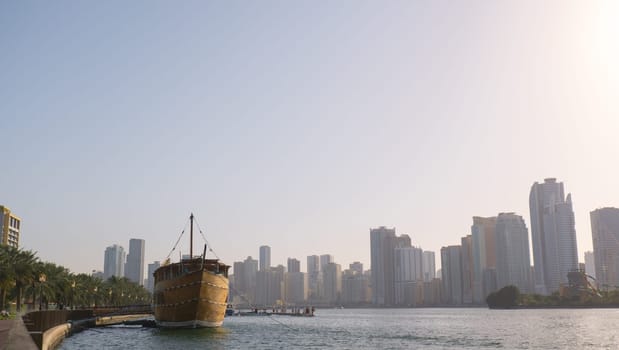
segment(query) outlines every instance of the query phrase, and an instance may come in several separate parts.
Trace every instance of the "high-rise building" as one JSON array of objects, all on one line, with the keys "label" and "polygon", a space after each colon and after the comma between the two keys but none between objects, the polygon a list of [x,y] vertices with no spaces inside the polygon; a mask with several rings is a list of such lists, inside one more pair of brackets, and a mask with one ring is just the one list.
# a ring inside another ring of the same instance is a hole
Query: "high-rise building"
[{"label": "high-rise building", "polygon": [[106,248],[104,258],[104,278],[107,279],[113,276],[120,278],[124,276],[124,272],[125,252],[123,247],[115,244]]},{"label": "high-rise building", "polygon": [[363,264],[360,262],[356,261],[350,264],[349,265],[349,269],[355,272],[356,273],[363,274]]},{"label": "high-rise building", "polygon": [[431,282],[436,276],[435,257],[435,253],[431,251],[423,251],[422,259],[423,257],[422,265],[423,271],[424,281]]},{"label": "high-rise building", "polygon": [[148,271],[146,281],[146,288],[149,292],[153,293],[154,289],[154,273],[161,265],[160,266],[160,261],[154,261],[153,263],[149,264],[148,265]]},{"label": "high-rise building", "polygon": [[320,256],[320,267],[321,271],[324,271],[324,267],[331,263],[335,263],[333,255],[328,254],[324,254]]},{"label": "high-rise building", "polygon": [[307,256],[307,263],[308,285],[308,300],[313,301],[317,301],[320,297],[320,288],[321,282],[320,259],[318,255]]},{"label": "high-rise building", "polygon": [[20,231],[21,223],[21,219],[13,214],[9,208],[4,206],[0,206],[0,227],[2,231],[1,243],[18,249],[19,243]]},{"label": "high-rise building", "polygon": [[299,306],[303,305],[307,301],[308,295],[308,278],[307,274],[299,271],[287,272],[285,276],[286,303]]},{"label": "high-rise building", "polygon": [[496,231],[496,242],[497,264],[496,268],[497,282],[497,288],[501,288],[508,285],[513,285],[519,288],[522,293],[532,293],[530,256],[528,236],[528,231],[523,218],[513,213],[500,213],[497,218]]},{"label": "high-rise building", "polygon": [[129,254],[127,255],[127,259],[125,269],[125,277],[132,281],[141,285],[143,284],[144,268],[145,242],[143,239],[130,239],[129,244]]},{"label": "high-rise building", "polygon": [[587,251],[584,253],[585,265],[585,273],[596,279],[595,266],[595,261],[594,252],[592,251]]},{"label": "high-rise building", "polygon": [[594,253],[595,269],[595,277],[600,288],[616,288],[619,284],[619,209],[609,207],[594,210],[590,212]]},{"label": "high-rise building", "polygon": [[374,305],[391,306],[395,305],[395,252],[395,248],[406,247],[412,247],[409,235],[395,236],[395,228],[389,229],[383,226],[378,228],[370,230],[371,251],[372,299]]},{"label": "high-rise building", "polygon": [[288,258],[287,263],[287,270],[289,273],[300,272],[300,261],[294,258]]},{"label": "high-rise building", "polygon": [[372,299],[372,303],[376,305],[386,305],[386,287],[385,272],[390,267],[392,267],[393,261],[389,267],[389,258],[385,256],[387,238],[395,237],[395,228],[390,229],[383,226],[375,229],[370,229],[371,251],[371,277]]},{"label": "high-rise building", "polygon": [[323,278],[325,295],[325,301],[330,304],[338,304],[342,300],[340,300],[342,288],[342,282],[341,265],[331,262],[324,266],[323,274]]},{"label": "high-rise building", "polygon": [[578,269],[578,259],[574,215],[572,206],[571,193],[565,197],[563,183],[557,181],[553,178],[546,178],[542,184],[535,182],[531,188],[529,200],[530,204],[531,225],[535,280],[535,291],[542,294],[548,294],[558,290],[560,285],[568,282],[567,273]]},{"label": "high-rise building", "polygon": [[233,262],[234,281],[235,289],[231,291],[234,296],[238,297],[238,304],[249,304],[254,303],[256,286],[256,275],[258,270],[259,262],[250,256],[249,256],[242,262]]},{"label": "high-rise building", "polygon": [[461,238],[461,258],[462,280],[462,304],[469,304],[473,303],[473,288],[474,266],[472,236],[473,235],[468,235]]},{"label": "high-rise building", "polygon": [[[496,217],[484,217],[474,216],[471,228],[472,243],[473,265],[473,302],[477,304],[484,303],[487,294],[484,290],[484,271],[487,269],[494,269],[496,266],[495,235]],[[486,274],[487,278],[492,274]]]},{"label": "high-rise building", "polygon": [[458,305],[462,304],[462,297],[463,293],[462,284],[462,269],[461,258],[462,246],[458,245],[458,246],[441,247],[441,259],[443,292],[444,300],[447,304]]},{"label": "high-rise building", "polygon": [[273,267],[263,270],[258,271],[256,274],[256,279],[255,302],[256,306],[263,307],[272,307],[284,301],[285,297],[285,267],[282,265],[278,265],[277,267]]},{"label": "high-rise building", "polygon": [[268,246],[264,245],[259,247],[259,270],[266,270],[270,268],[271,266],[271,248]]},{"label": "high-rise building", "polygon": [[369,286],[370,277],[368,273],[360,272],[356,267],[357,262],[350,265],[350,269],[342,272],[342,304],[347,305],[364,305],[370,301],[370,290]]},{"label": "high-rise building", "polygon": [[417,282],[423,281],[423,256],[421,248],[413,247],[396,247],[394,250],[394,269],[395,297],[395,305],[404,306],[413,305],[413,290],[417,284]]}]

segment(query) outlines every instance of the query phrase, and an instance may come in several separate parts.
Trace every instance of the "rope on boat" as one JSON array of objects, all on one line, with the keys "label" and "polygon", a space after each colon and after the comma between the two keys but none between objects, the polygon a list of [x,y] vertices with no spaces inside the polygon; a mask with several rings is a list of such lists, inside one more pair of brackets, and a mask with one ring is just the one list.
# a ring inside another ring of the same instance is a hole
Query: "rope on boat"
[{"label": "rope on boat", "polygon": [[164,261],[169,259],[171,255],[174,251],[179,243],[187,227],[187,221],[185,225],[185,226],[181,232],[177,240],[172,249],[169,253]]},{"label": "rope on boat", "polygon": [[211,244],[209,243],[204,234],[196,218],[194,216],[194,220],[199,231],[208,248],[209,252],[213,253],[213,254],[218,260],[222,260],[219,257],[212,248]]}]

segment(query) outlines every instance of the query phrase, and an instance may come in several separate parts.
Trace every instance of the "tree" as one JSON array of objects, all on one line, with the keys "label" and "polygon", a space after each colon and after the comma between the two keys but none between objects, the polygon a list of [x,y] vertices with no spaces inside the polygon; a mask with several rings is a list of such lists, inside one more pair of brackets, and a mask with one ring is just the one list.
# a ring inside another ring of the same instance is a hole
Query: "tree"
[{"label": "tree", "polygon": [[516,306],[520,296],[520,293],[517,287],[512,285],[509,285],[502,288],[498,291],[490,293],[487,297],[486,301],[490,309],[495,309],[499,308],[506,309],[512,308]]}]

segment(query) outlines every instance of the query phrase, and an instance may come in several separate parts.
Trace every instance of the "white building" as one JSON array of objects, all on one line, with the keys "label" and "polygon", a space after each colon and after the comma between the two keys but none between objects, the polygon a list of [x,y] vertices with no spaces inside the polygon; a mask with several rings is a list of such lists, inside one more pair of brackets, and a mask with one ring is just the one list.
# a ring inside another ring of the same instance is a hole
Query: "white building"
[{"label": "white building", "polygon": [[585,273],[589,275],[596,279],[595,268],[595,261],[594,252],[592,251],[587,251],[584,253],[585,265]]},{"label": "white building", "polygon": [[594,252],[595,270],[595,276],[598,286],[603,289],[608,288],[619,288],[619,209],[615,208],[602,208],[590,212]]},{"label": "white building", "polygon": [[565,198],[563,183],[557,181],[553,178],[546,178],[543,184],[534,183],[530,192],[530,206],[532,241],[535,271],[535,291],[542,294],[549,294],[558,290],[561,284],[567,283],[567,273],[578,269],[578,257],[573,208],[570,193]]},{"label": "white building", "polygon": [[395,301],[395,305],[412,305],[412,290],[416,282],[423,281],[424,276],[423,271],[423,253],[421,248],[413,247],[396,247],[394,250],[394,261]]},{"label": "white building", "polygon": [[104,258],[104,279],[107,279],[113,276],[120,278],[124,276],[124,272],[125,252],[123,247],[115,244],[106,248]]},{"label": "white building", "polygon": [[522,293],[532,293],[532,286],[530,272],[530,256],[528,236],[528,231],[523,218],[513,213],[502,213],[498,215],[496,226],[496,241],[497,265],[496,269],[497,283],[497,288],[499,289],[508,285],[515,285]]}]

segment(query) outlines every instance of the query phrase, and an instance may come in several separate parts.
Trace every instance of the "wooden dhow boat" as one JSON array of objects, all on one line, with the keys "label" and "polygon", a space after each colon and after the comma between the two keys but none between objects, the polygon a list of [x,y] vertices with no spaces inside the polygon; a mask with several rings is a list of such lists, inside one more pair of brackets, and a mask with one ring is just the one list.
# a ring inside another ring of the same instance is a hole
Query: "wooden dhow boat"
[{"label": "wooden dhow boat", "polygon": [[156,323],[159,327],[170,328],[184,328],[217,327],[221,326],[226,312],[228,293],[229,289],[228,274],[229,266],[216,259],[206,259],[206,244],[202,256],[193,256],[193,227],[194,215],[190,214],[190,253],[188,258],[182,259],[177,263],[165,263],[154,272],[153,310]]}]

